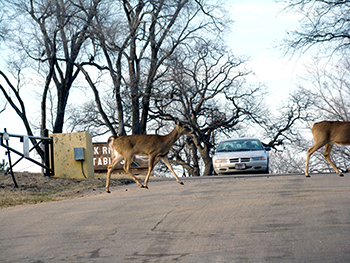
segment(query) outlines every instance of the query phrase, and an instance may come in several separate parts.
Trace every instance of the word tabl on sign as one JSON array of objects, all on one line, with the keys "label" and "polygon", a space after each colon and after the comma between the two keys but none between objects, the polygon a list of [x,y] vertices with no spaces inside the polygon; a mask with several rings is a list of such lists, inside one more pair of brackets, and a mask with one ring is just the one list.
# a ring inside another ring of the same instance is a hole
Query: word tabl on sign
[{"label": "word tabl on sign", "polygon": [[[108,166],[112,163],[111,162],[110,150],[107,146],[107,143],[103,143],[97,142],[98,143],[93,143],[93,160],[94,170],[102,172],[103,171],[107,171]],[[131,168],[148,168],[148,156],[136,155],[134,160],[132,164],[131,163]],[[123,169],[124,160],[118,165],[117,165],[115,169],[117,170],[119,169]]]}]

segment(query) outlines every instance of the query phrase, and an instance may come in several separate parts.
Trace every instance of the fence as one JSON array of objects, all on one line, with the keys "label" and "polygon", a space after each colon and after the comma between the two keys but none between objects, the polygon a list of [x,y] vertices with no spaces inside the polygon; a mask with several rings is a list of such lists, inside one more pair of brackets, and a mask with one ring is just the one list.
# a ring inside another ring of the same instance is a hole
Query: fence
[{"label": "fence", "polygon": [[[44,130],[44,137],[24,135],[8,134],[5,127],[4,133],[0,133],[0,146],[1,146],[7,149],[6,153],[8,157],[8,162],[9,168],[5,171],[5,175],[10,171],[15,187],[19,188],[15,179],[13,171],[13,167],[18,164],[21,160],[25,159],[30,161],[44,168],[44,176],[50,176],[54,174],[53,148],[53,141],[51,137],[48,137],[48,130]],[[36,148],[41,146],[43,143],[43,164],[34,159],[29,156],[29,153]],[[23,153],[11,147],[10,147],[9,143],[10,137],[20,138],[20,140],[23,144]],[[13,164],[11,158],[11,153],[15,153],[21,157]],[[34,145],[30,149],[30,141]]]}]

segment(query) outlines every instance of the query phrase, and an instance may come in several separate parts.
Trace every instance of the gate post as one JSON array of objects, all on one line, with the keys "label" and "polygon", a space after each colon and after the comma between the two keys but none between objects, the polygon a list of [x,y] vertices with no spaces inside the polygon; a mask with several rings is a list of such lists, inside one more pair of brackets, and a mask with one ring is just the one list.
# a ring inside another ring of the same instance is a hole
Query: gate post
[{"label": "gate post", "polygon": [[[13,171],[11,158],[10,154],[10,150],[8,148],[6,152],[6,153],[8,156],[9,164],[9,168],[11,175],[12,178],[16,188],[19,188],[14,175]],[[4,140],[6,141],[6,145],[9,146],[9,139],[8,134]],[[5,127],[4,131],[4,135],[6,134],[7,134],[7,130]],[[1,139],[2,141],[4,136],[3,137],[2,135]]]},{"label": "gate post", "polygon": [[[44,147],[44,162],[46,166],[51,168],[53,171],[53,163],[50,164],[50,155],[53,155],[53,151],[50,152],[49,145],[53,143],[52,142],[51,140],[45,140],[43,141]],[[45,168],[44,176],[49,177],[54,174],[50,171],[51,170]],[[48,129],[44,129],[43,133],[44,137],[49,137]],[[52,157],[51,159],[53,159]]]}]

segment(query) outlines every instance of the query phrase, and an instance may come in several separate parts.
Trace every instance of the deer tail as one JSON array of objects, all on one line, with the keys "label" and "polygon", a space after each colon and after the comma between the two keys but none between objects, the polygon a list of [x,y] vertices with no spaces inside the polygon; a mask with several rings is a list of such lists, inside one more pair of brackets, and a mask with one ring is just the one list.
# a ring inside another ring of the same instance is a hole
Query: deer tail
[{"label": "deer tail", "polygon": [[110,136],[107,142],[107,146],[110,152],[111,157],[112,161],[115,157],[115,151],[113,145],[114,140],[116,137],[114,136]]}]

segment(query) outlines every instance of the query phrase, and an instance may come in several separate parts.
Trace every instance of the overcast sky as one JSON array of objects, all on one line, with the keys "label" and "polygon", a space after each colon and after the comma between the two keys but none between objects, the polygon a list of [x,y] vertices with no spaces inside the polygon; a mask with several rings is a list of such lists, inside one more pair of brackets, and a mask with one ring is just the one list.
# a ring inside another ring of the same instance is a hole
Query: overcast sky
[{"label": "overcast sky", "polygon": [[[250,61],[248,65],[255,73],[256,80],[266,84],[271,94],[267,99],[269,104],[276,106],[287,98],[289,92],[296,88],[297,76],[302,76],[304,71],[304,64],[309,58],[305,56],[300,58],[283,58],[282,53],[279,49],[273,47],[284,38],[287,30],[295,29],[298,25],[298,16],[291,14],[280,13],[283,6],[277,3],[273,0],[232,0],[232,4],[228,4],[232,17],[235,22],[231,33],[228,37],[228,43],[236,55],[245,55],[250,57]],[[5,127],[10,133],[17,134],[25,134],[26,132],[20,119],[15,114],[13,110],[8,106],[7,114],[0,114],[0,130],[2,133]],[[4,152],[4,148],[0,148],[0,161],[5,158]],[[21,165],[25,171],[27,167],[33,165],[30,163]],[[10,140],[11,145],[22,145]],[[26,104],[28,111],[30,111],[30,105]],[[38,104],[37,100],[32,99]]]},{"label": "overcast sky", "polygon": [[250,59],[249,65],[255,73],[258,80],[266,84],[272,94],[266,101],[276,103],[282,99],[286,99],[288,95],[296,86],[298,76],[302,76],[305,70],[304,65],[309,59],[307,56],[303,57],[283,57],[282,51],[276,47],[283,39],[286,35],[286,31],[296,29],[298,26],[299,17],[295,14],[290,14],[282,13],[283,5],[277,3],[273,0],[266,0],[262,1],[256,0],[234,0],[230,8],[232,17],[235,21],[229,43],[235,53],[248,55]]}]

